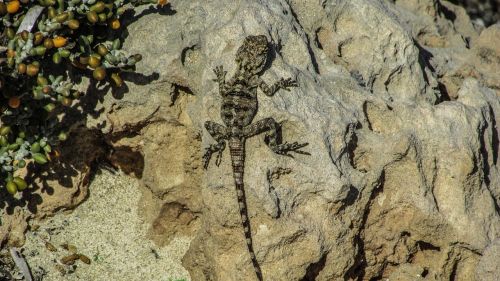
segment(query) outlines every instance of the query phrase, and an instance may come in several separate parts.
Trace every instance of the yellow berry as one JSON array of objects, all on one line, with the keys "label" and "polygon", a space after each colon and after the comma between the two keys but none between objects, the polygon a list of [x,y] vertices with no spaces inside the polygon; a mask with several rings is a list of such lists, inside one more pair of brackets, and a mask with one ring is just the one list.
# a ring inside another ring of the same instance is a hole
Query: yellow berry
[{"label": "yellow berry", "polygon": [[17,185],[12,181],[8,181],[6,184],[6,188],[9,193],[13,195],[17,193],[18,189]]},{"label": "yellow berry", "polygon": [[99,81],[103,80],[106,76],[106,70],[102,67],[98,67],[93,71],[93,75],[94,79],[98,80]]},{"label": "yellow berry", "polygon": [[17,186],[18,190],[24,190],[27,186],[27,184],[25,180],[20,177],[15,177],[14,176],[13,181]]}]

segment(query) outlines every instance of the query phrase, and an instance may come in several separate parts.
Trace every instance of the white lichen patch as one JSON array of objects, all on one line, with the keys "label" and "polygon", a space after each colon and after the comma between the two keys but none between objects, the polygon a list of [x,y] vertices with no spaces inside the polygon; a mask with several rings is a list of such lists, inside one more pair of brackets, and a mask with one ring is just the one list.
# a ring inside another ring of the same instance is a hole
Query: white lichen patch
[{"label": "white lichen patch", "polygon": [[[23,252],[34,275],[44,275],[42,280],[56,281],[61,280],[118,280],[136,281],[150,280],[155,281],[190,280],[189,274],[182,266],[180,261],[189,247],[190,239],[186,237],[177,237],[167,246],[160,248],[147,238],[148,225],[140,216],[138,205],[141,196],[139,181],[130,177],[119,174],[115,175],[107,171],[103,171],[96,175],[91,184],[89,198],[71,213],[60,213],[42,223],[36,231],[28,233]],[[75,250],[72,246],[76,247],[76,253],[85,255],[92,263],[86,264],[80,260],[76,260],[73,265],[62,265],[60,261],[63,257],[71,255]],[[72,245],[69,250],[62,248],[64,244]],[[47,241],[51,244],[47,247]],[[51,246],[55,246],[56,252]]]}]

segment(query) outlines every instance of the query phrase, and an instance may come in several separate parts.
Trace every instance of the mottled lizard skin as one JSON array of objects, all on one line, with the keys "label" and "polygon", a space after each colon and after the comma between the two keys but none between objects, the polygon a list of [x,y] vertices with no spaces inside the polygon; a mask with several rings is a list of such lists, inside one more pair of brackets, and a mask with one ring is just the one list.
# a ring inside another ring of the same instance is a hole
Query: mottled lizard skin
[{"label": "mottled lizard skin", "polygon": [[275,153],[285,155],[292,152],[308,154],[300,149],[308,144],[290,143],[280,143],[280,138],[278,138],[279,124],[271,117],[252,123],[258,109],[257,89],[260,88],[262,92],[268,96],[273,96],[280,88],[289,91],[289,88],[298,86],[294,80],[282,78],[270,87],[259,77],[266,65],[269,55],[269,45],[267,39],[264,35],[246,37],[242,45],[238,50],[236,56],[237,69],[233,79],[225,80],[226,73],[220,65],[213,70],[217,76],[216,80],[219,85],[219,92],[222,97],[221,118],[225,126],[211,121],[205,122],[205,128],[217,143],[209,146],[203,156],[204,168],[207,169],[212,154],[217,152],[216,165],[220,164],[222,154],[227,142],[229,147],[240,215],[248,249],[257,277],[261,281],[263,280],[262,273],[253,249],[252,238],[247,208],[243,178],[244,178],[245,144],[246,139],[262,133],[266,133],[266,141],[268,145]]}]

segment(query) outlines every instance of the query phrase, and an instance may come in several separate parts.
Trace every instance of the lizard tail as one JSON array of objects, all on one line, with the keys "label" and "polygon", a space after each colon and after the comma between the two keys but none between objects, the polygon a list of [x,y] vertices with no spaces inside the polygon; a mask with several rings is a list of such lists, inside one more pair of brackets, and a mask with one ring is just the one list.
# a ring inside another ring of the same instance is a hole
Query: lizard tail
[{"label": "lizard tail", "polygon": [[233,171],[233,175],[235,183],[239,208],[247,246],[257,277],[259,281],[263,281],[262,273],[254,252],[253,247],[250,224],[249,221],[245,193],[243,179],[244,165],[245,155],[244,140],[236,139],[231,139],[229,142],[230,153],[231,157]]}]

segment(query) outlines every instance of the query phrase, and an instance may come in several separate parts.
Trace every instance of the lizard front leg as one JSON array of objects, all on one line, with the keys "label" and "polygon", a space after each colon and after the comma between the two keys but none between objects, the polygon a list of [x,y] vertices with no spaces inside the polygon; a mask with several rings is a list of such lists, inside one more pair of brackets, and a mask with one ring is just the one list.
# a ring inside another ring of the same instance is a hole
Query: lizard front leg
[{"label": "lizard front leg", "polygon": [[267,83],[259,77],[258,76],[256,83],[261,90],[268,96],[273,96],[279,89],[283,89],[288,91],[291,90],[287,88],[292,87],[297,87],[298,85],[296,81],[290,78],[284,79],[286,78],[282,78],[271,86],[267,85]]},{"label": "lizard front leg", "polygon": [[226,145],[225,142],[228,138],[227,128],[217,123],[210,121],[206,121],[204,125],[206,129],[209,133],[217,142],[216,144],[212,144],[208,147],[207,147],[203,156],[203,165],[204,169],[208,169],[209,162],[213,153],[218,152],[216,160],[216,164],[218,167],[221,161],[222,153],[224,150]]},{"label": "lizard front leg", "polygon": [[272,150],[274,152],[278,154],[290,156],[289,152],[293,152],[301,154],[305,154],[309,155],[309,153],[299,150],[309,144],[307,143],[300,143],[296,142],[292,143],[282,143],[279,137],[278,133],[280,129],[280,125],[272,118],[266,118],[250,125],[245,127],[243,131],[245,137],[248,138],[261,133],[266,132],[265,139],[267,144]]},{"label": "lizard front leg", "polygon": [[223,66],[219,65],[220,66],[216,66],[213,70],[216,75],[216,79],[214,79],[212,80],[218,82],[219,86],[219,91],[221,95],[225,95],[226,91],[225,77],[227,73],[228,72],[223,70]]}]

